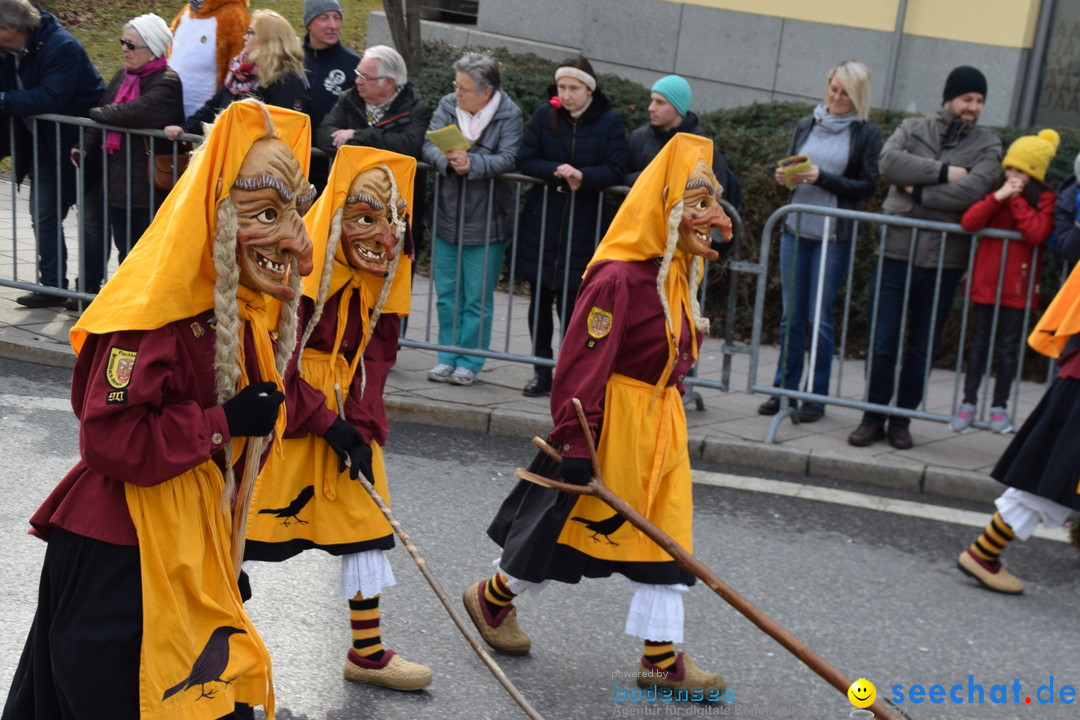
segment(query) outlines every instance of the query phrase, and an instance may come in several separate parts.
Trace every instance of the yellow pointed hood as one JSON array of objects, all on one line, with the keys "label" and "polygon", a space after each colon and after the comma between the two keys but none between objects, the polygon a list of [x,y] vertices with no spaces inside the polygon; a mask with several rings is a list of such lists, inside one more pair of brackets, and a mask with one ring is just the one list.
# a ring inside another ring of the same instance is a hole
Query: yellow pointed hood
[{"label": "yellow pointed hood", "polygon": [[[227,197],[246,155],[256,141],[268,136],[267,113],[272,123],[272,134],[290,146],[306,176],[309,167],[311,140],[310,120],[308,115],[250,100],[236,101],[218,116],[204,142],[192,156],[190,164],[156,214],[150,226],[70,332],[70,340],[77,355],[88,335],[119,331],[154,329],[213,308],[216,271],[212,260],[218,202]],[[276,306],[269,316],[276,320],[280,304],[271,297],[267,302]]]}]

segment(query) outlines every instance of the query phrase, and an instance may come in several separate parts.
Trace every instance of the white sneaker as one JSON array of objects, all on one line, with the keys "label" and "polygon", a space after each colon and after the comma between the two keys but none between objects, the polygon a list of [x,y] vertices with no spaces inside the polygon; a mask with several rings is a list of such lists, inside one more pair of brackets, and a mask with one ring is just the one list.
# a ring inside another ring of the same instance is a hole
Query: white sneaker
[{"label": "white sneaker", "polygon": [[962,403],[956,414],[949,423],[949,427],[955,432],[962,432],[971,426],[976,410],[975,406],[970,403]]},{"label": "white sneaker", "polygon": [[1006,409],[1002,407],[993,407],[991,410],[991,415],[990,428],[993,433],[1003,433],[1009,431],[1011,427],[1011,420],[1008,415]]},{"label": "white sneaker", "polygon": [[451,376],[455,372],[456,368],[447,364],[439,363],[428,372],[428,377],[429,381],[445,383],[450,381]]},{"label": "white sneaker", "polygon": [[457,367],[449,377],[449,382],[454,385],[467,386],[475,384],[479,382],[478,373],[463,367]]}]

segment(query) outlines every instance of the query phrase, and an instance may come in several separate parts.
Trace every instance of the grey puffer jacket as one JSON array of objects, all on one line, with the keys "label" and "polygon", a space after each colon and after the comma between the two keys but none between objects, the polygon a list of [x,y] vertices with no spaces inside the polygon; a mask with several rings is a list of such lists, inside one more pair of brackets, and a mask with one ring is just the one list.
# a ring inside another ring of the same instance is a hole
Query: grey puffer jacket
[{"label": "grey puffer jacket", "polygon": [[[990,131],[962,121],[942,109],[935,117],[905,119],[884,144],[880,158],[881,176],[890,187],[883,209],[886,214],[957,224],[964,211],[994,188],[1001,175],[1001,141]],[[929,268],[938,266],[942,237],[940,232],[918,231],[913,259],[917,267]],[[942,263],[944,268],[967,268],[970,248],[970,235],[948,234]],[[908,260],[912,234],[909,228],[891,227],[886,232],[885,257]],[[968,175],[956,182],[947,182],[944,177],[950,164],[968,169]],[[905,186],[913,186],[912,194],[905,191]]]},{"label": "grey puffer jacket", "polygon": [[[509,240],[513,230],[514,193],[510,181],[494,180],[494,192],[489,196],[489,179],[514,170],[524,128],[520,108],[502,91],[499,104],[492,119],[468,152],[471,167],[466,176],[460,175],[450,167],[447,157],[425,136],[421,158],[434,167],[440,176],[439,194],[429,222],[434,234],[445,241],[469,246],[482,245],[489,234],[493,242]],[[428,129],[435,130],[457,123],[456,113],[457,101],[452,92],[440,99]],[[492,196],[489,233],[488,200]]]}]

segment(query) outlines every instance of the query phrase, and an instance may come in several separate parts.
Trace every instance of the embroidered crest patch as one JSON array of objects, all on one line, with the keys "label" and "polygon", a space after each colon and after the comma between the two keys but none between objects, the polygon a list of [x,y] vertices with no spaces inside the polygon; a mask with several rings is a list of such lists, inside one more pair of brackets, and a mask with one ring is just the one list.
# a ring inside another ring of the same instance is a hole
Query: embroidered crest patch
[{"label": "embroidered crest patch", "polygon": [[118,389],[126,388],[130,382],[137,355],[137,352],[114,347],[110,351],[106,369],[106,379],[111,387]]},{"label": "embroidered crest patch", "polygon": [[602,339],[611,331],[613,317],[612,313],[593,306],[588,316],[587,321],[588,332],[591,337],[597,339]]}]

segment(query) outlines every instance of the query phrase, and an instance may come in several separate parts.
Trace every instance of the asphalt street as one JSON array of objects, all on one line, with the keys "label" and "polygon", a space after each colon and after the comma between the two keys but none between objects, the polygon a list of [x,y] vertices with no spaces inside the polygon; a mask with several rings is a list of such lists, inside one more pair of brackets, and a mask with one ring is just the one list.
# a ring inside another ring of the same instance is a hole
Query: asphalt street
[{"label": "asphalt street", "polygon": [[[1080,554],[1063,543],[1036,539],[1008,548],[1006,562],[1027,583],[1025,596],[1001,596],[976,587],[955,569],[955,556],[979,531],[956,522],[914,516],[853,507],[828,500],[833,489],[867,491],[820,480],[821,501],[725,487],[747,474],[805,485],[808,479],[702,466],[695,490],[695,554],[730,585],[852,679],[865,677],[913,719],[1075,718],[1080,679],[1073,628],[1080,589]],[[495,658],[544,718],[669,717],[751,717],[845,718],[854,710],[849,701],[701,584],[691,589],[686,602],[686,649],[698,663],[727,676],[732,700],[714,704],[638,700],[627,688],[641,648],[638,641],[621,632],[630,593],[623,579],[611,578],[572,586],[557,584],[518,602],[521,625],[533,638],[533,652],[524,658]],[[282,564],[256,564],[250,571],[255,595],[247,606],[273,656],[278,718],[310,720],[525,717],[466,643],[402,546],[391,553],[398,584],[382,595],[384,644],[433,669],[435,681],[427,691],[404,693],[353,685],[341,678],[349,637],[346,602],[336,596],[338,561],[312,552]],[[460,598],[465,586],[488,574],[499,549],[484,535],[486,525],[533,452],[528,442],[417,425],[393,425],[386,452],[395,512],[462,617]],[[4,549],[0,556],[0,692],[6,695],[32,616],[44,543],[27,535],[26,519],[78,456],[77,425],[67,400],[69,371],[0,360],[0,535]],[[991,506],[941,501],[940,506],[989,514]],[[879,490],[874,495],[922,503],[927,497]]]}]

